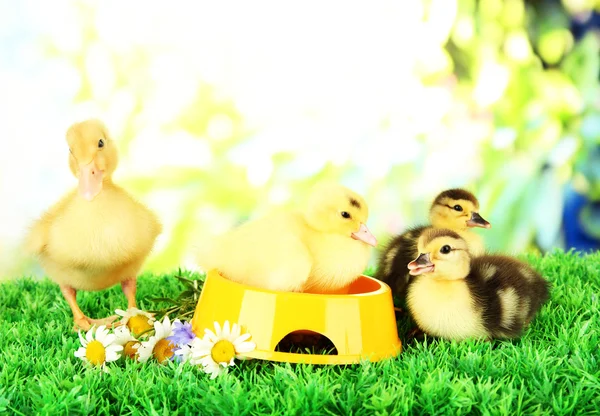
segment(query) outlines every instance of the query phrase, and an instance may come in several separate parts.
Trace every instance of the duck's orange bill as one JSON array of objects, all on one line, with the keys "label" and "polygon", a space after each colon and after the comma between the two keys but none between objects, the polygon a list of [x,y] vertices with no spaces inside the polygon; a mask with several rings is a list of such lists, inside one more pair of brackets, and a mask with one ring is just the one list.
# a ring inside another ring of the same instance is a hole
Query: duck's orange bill
[{"label": "duck's orange bill", "polygon": [[360,227],[358,231],[354,233],[352,233],[352,238],[363,241],[364,242],[374,247],[377,245],[377,240],[364,223],[361,223]]},{"label": "duck's orange bill", "polygon": [[95,196],[99,194],[102,189],[103,172],[99,170],[94,160],[92,162],[86,165],[79,165],[79,185],[78,187],[80,195],[85,199],[89,201],[93,200]]}]

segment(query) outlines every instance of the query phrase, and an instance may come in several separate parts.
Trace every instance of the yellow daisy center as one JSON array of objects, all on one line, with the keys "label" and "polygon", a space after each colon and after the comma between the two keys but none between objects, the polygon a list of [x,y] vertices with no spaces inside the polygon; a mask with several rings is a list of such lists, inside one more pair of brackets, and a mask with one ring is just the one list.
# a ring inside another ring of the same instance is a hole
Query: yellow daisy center
[{"label": "yellow daisy center", "polygon": [[139,343],[136,341],[128,341],[124,346],[123,351],[123,355],[124,355],[130,358],[134,359],[136,354],[138,353],[137,349],[133,347]]},{"label": "yellow daisy center", "polygon": [[86,357],[88,361],[94,365],[102,365],[105,361],[106,355],[106,351],[104,345],[100,341],[94,340],[89,342],[86,349]]},{"label": "yellow daisy center", "polygon": [[156,344],[153,350],[153,354],[157,361],[162,362],[172,357],[175,353],[173,351],[177,346],[170,341],[166,339],[160,339]]},{"label": "yellow daisy center", "polygon": [[127,323],[127,327],[133,332],[135,336],[138,336],[147,330],[152,329],[152,325],[148,324],[149,317],[142,315],[136,315],[128,319]]},{"label": "yellow daisy center", "polygon": [[213,360],[217,363],[228,363],[234,358],[235,354],[235,350],[234,346],[230,341],[226,340],[221,340],[214,344],[211,350],[211,356]]}]

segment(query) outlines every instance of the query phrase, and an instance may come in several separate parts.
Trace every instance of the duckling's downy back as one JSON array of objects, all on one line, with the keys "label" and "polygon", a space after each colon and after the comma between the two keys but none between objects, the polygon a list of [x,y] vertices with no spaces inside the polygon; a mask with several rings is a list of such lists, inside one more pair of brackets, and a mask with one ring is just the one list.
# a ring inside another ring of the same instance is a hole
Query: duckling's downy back
[{"label": "duckling's downy back", "polygon": [[483,256],[474,258],[471,262],[471,272],[466,280],[474,299],[484,311],[482,316],[484,325],[493,338],[512,338],[520,335],[522,331],[531,321],[549,297],[550,284],[530,266],[513,258],[505,256]]}]

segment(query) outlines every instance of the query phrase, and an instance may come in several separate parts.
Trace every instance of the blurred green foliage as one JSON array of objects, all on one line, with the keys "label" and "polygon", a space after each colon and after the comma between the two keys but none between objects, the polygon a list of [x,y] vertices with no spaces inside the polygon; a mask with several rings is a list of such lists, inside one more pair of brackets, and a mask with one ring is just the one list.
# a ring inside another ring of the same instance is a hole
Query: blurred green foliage
[{"label": "blurred green foliage", "polygon": [[[390,163],[384,176],[370,181],[366,195],[372,206],[376,231],[383,236],[401,229],[389,225],[391,215],[397,215],[404,226],[424,219],[429,201],[426,197],[411,195],[411,184],[427,181],[423,174],[433,151],[440,151],[442,159],[447,145],[458,153],[471,153],[475,174],[466,175],[462,183],[440,181],[439,186],[463,185],[473,189],[479,196],[484,217],[493,220],[493,229],[482,233],[491,249],[512,251],[549,248],[560,243],[560,221],[562,202],[562,186],[578,176],[584,178],[590,196],[600,200],[600,134],[599,37],[591,32],[577,44],[568,29],[570,15],[561,7],[545,7],[519,0],[457,0],[450,8],[453,12],[443,25],[430,27],[432,39],[398,39],[398,43],[423,41],[424,59],[415,61],[416,83],[448,92],[452,101],[437,120],[442,136],[452,133],[448,140],[472,134],[472,139],[443,144],[439,131],[416,132],[413,137],[424,151],[401,163]],[[159,166],[151,174],[134,172],[122,178],[123,183],[142,198],[177,198],[168,240],[151,260],[150,268],[156,270],[171,268],[184,260],[196,236],[206,233],[217,217],[223,220],[220,230],[236,224],[268,206],[272,192],[283,187],[292,197],[283,203],[295,204],[299,195],[318,179],[327,178],[352,181],[362,174],[353,162],[326,163],[309,175],[292,175],[299,159],[295,151],[278,151],[269,156],[273,169],[267,181],[258,187],[250,183],[246,167],[231,162],[231,152],[241,148],[259,132],[250,127],[233,98],[202,80],[192,87],[192,98],[181,111],[161,123],[161,134],[182,130],[210,145],[211,162],[200,166]],[[124,51],[111,51],[109,58],[115,74],[114,91],[125,89],[135,97],[119,134],[123,152],[127,153],[144,123],[145,104],[157,86],[152,83],[148,67],[157,46],[140,43]],[[54,47],[50,38],[47,42],[48,56],[67,58],[82,76],[77,101],[100,101],[85,58],[88,49],[100,41],[94,18],[95,9],[87,3],[78,5],[83,24],[79,49],[67,53]],[[229,124],[228,133],[216,140],[207,139],[214,135],[214,120],[225,117]],[[423,1],[424,20],[415,24],[426,24],[441,2]],[[383,145],[403,148],[402,138],[394,137]],[[381,115],[381,130],[386,131],[388,124],[386,114]],[[467,133],[474,128],[480,128],[478,133]]]}]

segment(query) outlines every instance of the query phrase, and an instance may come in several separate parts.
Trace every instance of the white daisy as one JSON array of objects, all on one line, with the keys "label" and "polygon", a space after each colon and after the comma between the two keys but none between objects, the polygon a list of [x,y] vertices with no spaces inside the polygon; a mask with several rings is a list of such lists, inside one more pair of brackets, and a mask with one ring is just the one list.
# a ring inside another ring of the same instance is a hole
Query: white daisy
[{"label": "white daisy", "polygon": [[189,344],[184,344],[174,351],[174,355],[178,357],[178,361],[184,363],[190,360],[191,358],[192,350]]},{"label": "white daisy", "polygon": [[252,336],[248,333],[241,335],[241,327],[235,322],[230,330],[230,323],[226,320],[222,329],[217,321],[214,324],[215,332],[205,328],[205,336],[201,339],[197,338],[192,341],[191,347],[192,353],[191,362],[196,365],[202,365],[204,372],[211,374],[211,379],[215,378],[221,373],[227,370],[227,367],[235,365],[234,358],[240,359],[244,358],[243,354],[250,352],[256,348],[256,343],[247,340]]},{"label": "white daisy", "polygon": [[136,357],[140,343],[135,337],[133,337],[128,327],[126,326],[120,326],[114,329],[115,340],[115,344],[123,346],[123,351],[122,355],[132,359],[136,359]]},{"label": "white daisy", "polygon": [[120,309],[116,309],[115,312],[123,318],[119,321],[122,325],[126,325],[132,332],[135,336],[139,336],[143,333],[151,329],[152,329],[152,325],[155,320],[155,318],[150,314],[137,308],[132,307],[125,311]]},{"label": "white daisy", "polygon": [[173,325],[170,321],[168,316],[165,316],[162,323],[158,321],[154,322],[154,335],[150,337],[147,341],[142,342],[138,350],[138,362],[145,362],[152,357],[156,358],[159,363],[169,359],[173,356],[176,345],[166,338],[173,334]]},{"label": "white daisy", "polygon": [[118,359],[120,355],[119,352],[124,348],[120,345],[116,345],[114,342],[116,338],[114,334],[111,335],[104,324],[96,329],[94,334],[94,326],[87,332],[84,338],[79,330],[79,338],[82,346],[74,353],[75,356],[95,366],[100,366],[106,371],[106,363],[114,361]]}]

